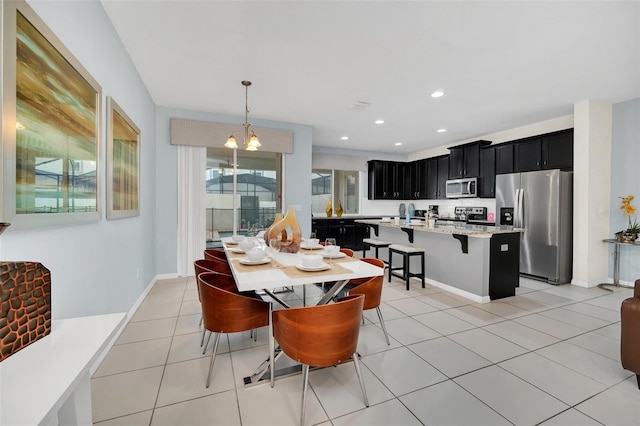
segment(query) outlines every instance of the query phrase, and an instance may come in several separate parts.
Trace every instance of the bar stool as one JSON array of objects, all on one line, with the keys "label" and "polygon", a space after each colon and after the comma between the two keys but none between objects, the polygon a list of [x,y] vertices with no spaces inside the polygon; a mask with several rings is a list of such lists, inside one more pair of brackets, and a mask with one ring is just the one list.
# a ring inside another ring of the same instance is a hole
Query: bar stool
[{"label": "bar stool", "polygon": [[[406,283],[406,289],[409,290],[409,281],[411,277],[416,277],[421,278],[422,284],[422,288],[425,288],[424,273],[425,275],[425,250],[422,248],[411,246],[407,246],[395,244],[389,245],[389,268],[388,266],[389,273],[388,280],[390,283],[392,275],[396,277],[404,279]],[[410,258],[413,256],[419,256],[421,260],[421,269],[420,273],[414,273],[410,272]],[[400,254],[403,258],[403,267],[393,267],[392,264],[393,253]],[[402,275],[392,272],[400,269],[403,271]]]},{"label": "bar stool", "polygon": [[365,238],[361,241],[363,241],[363,253],[362,257],[366,259],[366,251],[369,249],[375,249],[375,258],[379,258],[379,248],[388,248],[391,244],[391,242],[387,241],[380,240],[372,238]]}]

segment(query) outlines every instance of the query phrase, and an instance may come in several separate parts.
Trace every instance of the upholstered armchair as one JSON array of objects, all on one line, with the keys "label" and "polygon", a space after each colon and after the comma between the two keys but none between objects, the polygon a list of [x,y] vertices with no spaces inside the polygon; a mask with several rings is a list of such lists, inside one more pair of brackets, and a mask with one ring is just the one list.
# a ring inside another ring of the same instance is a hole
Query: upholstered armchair
[{"label": "upholstered armchair", "polygon": [[623,368],[635,373],[637,380],[640,389],[640,279],[635,281],[634,296],[623,301],[621,307],[621,360]]}]

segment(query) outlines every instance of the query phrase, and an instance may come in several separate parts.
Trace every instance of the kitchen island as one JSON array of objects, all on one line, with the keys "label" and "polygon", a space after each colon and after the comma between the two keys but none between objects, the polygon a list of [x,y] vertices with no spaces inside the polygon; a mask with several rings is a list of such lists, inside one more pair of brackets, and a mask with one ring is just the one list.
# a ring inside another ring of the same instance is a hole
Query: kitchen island
[{"label": "kitchen island", "polygon": [[[377,238],[401,245],[411,244],[425,249],[425,281],[432,285],[481,303],[496,299],[515,295],[515,289],[519,283],[520,230],[512,227],[502,227],[467,224],[463,222],[455,223],[437,224],[432,228],[425,226],[424,222],[417,224],[407,224],[402,222],[398,225],[385,220],[357,220],[356,222],[368,225]],[[412,271],[418,269],[418,264],[411,264]]]}]

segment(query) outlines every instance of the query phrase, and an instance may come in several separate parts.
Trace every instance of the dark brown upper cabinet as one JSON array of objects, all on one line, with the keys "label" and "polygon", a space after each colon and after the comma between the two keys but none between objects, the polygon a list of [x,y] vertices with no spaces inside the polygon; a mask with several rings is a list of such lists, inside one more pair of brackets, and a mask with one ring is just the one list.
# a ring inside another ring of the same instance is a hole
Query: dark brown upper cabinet
[{"label": "dark brown upper cabinet", "polygon": [[505,174],[514,172],[514,145],[511,143],[502,143],[504,144],[495,145],[495,168],[496,174]]},{"label": "dark brown upper cabinet", "polygon": [[490,141],[481,140],[466,144],[449,148],[450,152],[449,161],[449,178],[453,179],[471,177],[478,177],[480,173],[480,151],[481,147],[491,145]]},{"label": "dark brown upper cabinet", "polygon": [[409,199],[427,199],[427,190],[428,160],[425,159],[412,162],[407,164],[409,171],[408,175],[410,180],[409,184],[410,190]]},{"label": "dark brown upper cabinet", "polygon": [[408,199],[408,191],[406,183],[406,172],[407,164],[399,162],[372,160],[368,162],[368,199]]},{"label": "dark brown upper cabinet", "polygon": [[497,147],[489,146],[480,150],[480,171],[478,185],[479,193],[479,197],[484,198],[495,198],[495,186],[496,164],[496,157]]},{"label": "dark brown upper cabinet", "polygon": [[514,172],[520,172],[553,169],[572,170],[573,166],[573,129],[569,129],[524,139],[513,142],[514,152]]}]

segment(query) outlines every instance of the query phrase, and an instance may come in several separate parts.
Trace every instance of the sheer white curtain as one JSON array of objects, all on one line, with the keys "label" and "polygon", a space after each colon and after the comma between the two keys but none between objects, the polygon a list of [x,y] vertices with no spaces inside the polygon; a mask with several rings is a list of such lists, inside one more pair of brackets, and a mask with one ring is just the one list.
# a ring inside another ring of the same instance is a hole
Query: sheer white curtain
[{"label": "sheer white curtain", "polygon": [[178,275],[187,276],[194,274],[193,264],[194,260],[203,258],[203,251],[206,245],[206,147],[177,146],[178,166],[178,233],[177,237],[178,255]]}]

